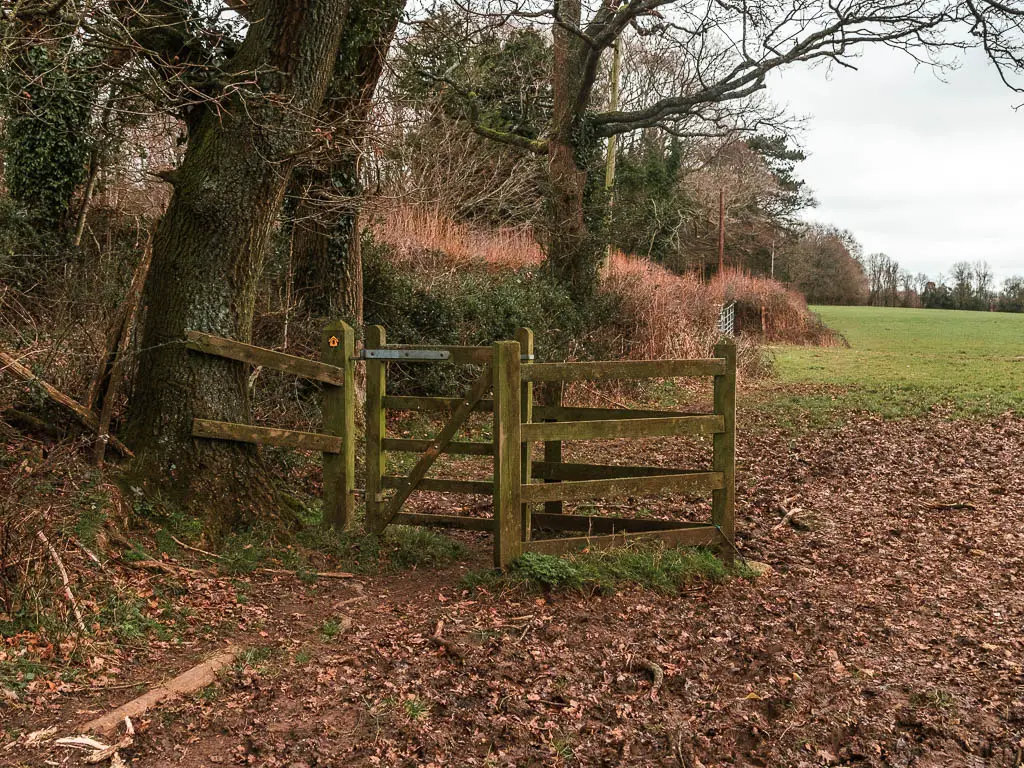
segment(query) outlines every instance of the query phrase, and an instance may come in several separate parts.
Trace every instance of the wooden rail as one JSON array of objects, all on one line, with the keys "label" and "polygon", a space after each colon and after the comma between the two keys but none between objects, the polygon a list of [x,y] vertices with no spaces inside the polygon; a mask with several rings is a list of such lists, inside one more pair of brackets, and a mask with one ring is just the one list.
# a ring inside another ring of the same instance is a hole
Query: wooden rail
[{"label": "wooden rail", "polygon": [[273,370],[323,382],[337,386],[345,386],[345,369],[341,367],[311,360],[196,331],[189,331],[186,338],[186,347],[191,350],[268,368]]},{"label": "wooden rail", "polygon": [[[383,396],[382,401],[383,408],[397,410],[408,410],[422,412],[435,412],[452,411],[462,402],[462,398],[450,397],[406,396]],[[493,412],[493,399],[481,399],[474,407],[474,412]]]},{"label": "wooden rail", "polygon": [[[703,414],[663,410],[552,406],[533,403],[532,410],[533,421],[559,421],[639,419],[702,415]],[[388,410],[408,410],[420,412],[441,412],[454,410],[461,403],[461,398],[429,396],[384,396],[382,405]],[[481,399],[474,407],[475,412],[493,413],[493,399]]]},{"label": "wooden rail", "polygon": [[726,373],[726,360],[719,358],[680,360],[575,362],[539,363],[524,367],[522,374],[525,381],[539,382],[544,381],[595,381],[606,380],[720,376]]},{"label": "wooden rail", "polygon": [[534,405],[533,410],[534,419],[540,421],[583,421],[660,418],[668,418],[682,416],[704,415],[705,414],[660,410],[584,407],[575,407]]},{"label": "wooden rail", "polygon": [[201,419],[195,417],[193,421],[192,434],[196,437],[224,440],[337,454],[342,452],[342,439],[337,436],[293,430],[283,429]]},{"label": "wooden rail", "polygon": [[709,435],[721,432],[726,428],[723,417],[716,415],[701,415],[664,418],[553,422],[526,424],[522,425],[522,440],[527,441],[609,439],[696,435]]},{"label": "wooden rail", "polygon": [[[440,452],[445,454],[493,456],[493,444],[489,442],[463,441],[450,441]],[[391,438],[384,438],[381,443],[384,450],[403,452],[414,452],[421,453],[430,448],[434,441],[423,439]]]},{"label": "wooden rail", "polygon": [[691,494],[706,494],[723,486],[723,476],[721,472],[687,472],[687,473],[641,477],[627,477],[526,485],[521,489],[521,496],[524,502],[531,503],[559,500],[563,501],[601,498],[606,499],[660,494],[669,491]]},{"label": "wooden rail", "polygon": [[[426,491],[459,493],[485,495],[491,495],[494,490],[493,481],[481,481],[438,478],[422,478],[415,485],[415,490]],[[408,484],[408,478],[397,476],[382,476],[382,487],[388,489],[404,489]]]},{"label": "wooden rail", "polygon": [[532,466],[533,477],[546,480],[558,480],[563,481],[639,477],[686,474],[675,468],[621,465],[586,464],[539,461],[533,461]]}]

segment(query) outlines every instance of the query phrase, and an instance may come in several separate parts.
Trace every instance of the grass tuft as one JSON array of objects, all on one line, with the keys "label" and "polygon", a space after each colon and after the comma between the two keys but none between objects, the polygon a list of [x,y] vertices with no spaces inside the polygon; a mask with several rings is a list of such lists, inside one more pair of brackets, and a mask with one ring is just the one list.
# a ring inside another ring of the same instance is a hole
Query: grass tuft
[{"label": "grass tuft", "polygon": [[411,697],[403,701],[403,709],[410,720],[418,720],[427,716],[430,711],[430,705],[417,697]]},{"label": "grass tuft", "polygon": [[515,586],[544,591],[570,590],[583,593],[592,592],[609,594],[624,586],[635,586],[665,594],[676,594],[682,588],[697,581],[721,582],[731,576],[747,577],[751,575],[746,568],[729,568],[710,550],[697,548],[673,549],[658,547],[626,547],[613,550],[583,553],[562,557],[528,552],[516,560],[508,574],[503,575],[492,572],[472,572],[464,578],[463,585],[470,590]]}]

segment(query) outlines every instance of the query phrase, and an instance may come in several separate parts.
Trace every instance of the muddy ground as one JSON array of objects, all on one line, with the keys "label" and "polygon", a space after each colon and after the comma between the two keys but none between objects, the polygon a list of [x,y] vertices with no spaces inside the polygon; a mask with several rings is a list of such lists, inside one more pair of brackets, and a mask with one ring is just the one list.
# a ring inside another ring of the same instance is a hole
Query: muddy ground
[{"label": "muddy ground", "polygon": [[[180,602],[194,608],[190,631],[179,642],[150,642],[113,661],[97,651],[93,671],[85,683],[32,686],[18,701],[0,704],[9,734],[56,726],[55,736],[72,735],[79,724],[135,696],[131,683],[149,684],[190,667],[217,649],[234,643],[251,651],[211,688],[139,719],[134,744],[119,753],[131,766],[580,766],[1016,766],[1024,753],[1024,597],[1024,419],[1010,415],[985,421],[954,421],[939,416],[893,423],[862,419],[835,433],[809,432],[797,437],[771,431],[741,432],[738,525],[742,554],[774,569],[758,579],[696,584],[674,597],[628,588],[609,596],[498,590],[470,593],[461,582],[465,573],[489,564],[489,538],[468,534],[471,557],[448,569],[305,584],[290,575],[258,574],[238,580],[182,573]],[[82,753],[47,742],[25,747],[23,736],[0,750],[4,765],[79,765]],[[665,674],[657,691],[641,660],[654,662]],[[614,458],[615,449],[603,446],[601,459]]]}]

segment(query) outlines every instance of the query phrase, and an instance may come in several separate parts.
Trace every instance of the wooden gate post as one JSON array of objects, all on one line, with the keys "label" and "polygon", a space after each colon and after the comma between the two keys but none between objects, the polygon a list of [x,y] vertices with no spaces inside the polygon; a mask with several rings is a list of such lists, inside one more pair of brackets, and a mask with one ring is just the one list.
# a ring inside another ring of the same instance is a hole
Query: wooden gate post
[{"label": "wooden gate post", "polygon": [[521,495],[522,473],[520,344],[516,341],[495,342],[493,349],[493,390],[494,398],[493,419],[494,469],[494,565],[504,570],[520,554],[523,540]]},{"label": "wooden gate post", "polygon": [[324,384],[322,399],[323,429],[326,434],[341,437],[341,453],[323,453],[323,520],[331,526],[342,529],[349,527],[354,519],[355,431],[354,406],[355,397],[354,386],[354,330],[343,321],[335,321],[325,327],[322,338],[321,357],[322,362],[342,368],[344,372],[344,383],[340,386]]},{"label": "wooden gate post", "polygon": [[[366,360],[366,429],[365,433],[366,453],[365,508],[366,515],[365,528],[369,533],[379,533],[383,526],[382,478],[386,473],[386,461],[382,443],[386,433],[386,420],[383,402],[386,392],[386,360]],[[386,332],[382,326],[377,325],[366,328],[365,349],[378,349],[386,345]]]},{"label": "wooden gate post", "polygon": [[734,561],[735,529],[735,407],[736,385],[736,345],[732,340],[720,342],[715,348],[715,356],[726,360],[726,373],[714,377],[714,412],[724,418],[724,432],[714,434],[713,447],[713,470],[723,474],[723,488],[712,493],[712,520],[725,540],[720,547],[720,558],[730,566]]},{"label": "wooden gate post", "polygon": [[[521,356],[527,359],[521,363],[527,365],[533,363],[534,347],[534,338],[532,330],[521,326],[515,333],[515,337],[520,345]],[[525,424],[532,422],[533,404],[533,384],[525,381],[521,383],[520,393],[521,423]],[[532,468],[532,450],[533,444],[524,442],[521,451],[521,475],[522,485],[531,484]],[[522,540],[530,541],[532,528],[532,509],[530,504],[522,504]]]},{"label": "wooden gate post", "polygon": [[[544,388],[545,404],[558,409],[562,406],[565,385],[563,381],[550,381]],[[544,444],[544,462],[555,464],[562,462],[562,440],[546,440]],[[561,515],[564,511],[564,503],[560,500],[544,502],[544,513],[551,515]],[[557,482],[550,479],[545,479],[545,482]]]}]

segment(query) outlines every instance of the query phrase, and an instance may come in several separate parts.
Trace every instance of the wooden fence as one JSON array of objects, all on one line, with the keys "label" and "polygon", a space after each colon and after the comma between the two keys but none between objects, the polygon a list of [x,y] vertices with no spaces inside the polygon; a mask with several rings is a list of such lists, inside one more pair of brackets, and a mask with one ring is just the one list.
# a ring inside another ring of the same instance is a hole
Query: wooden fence
[{"label": "wooden fence", "polygon": [[[493,532],[495,565],[503,569],[524,552],[559,554],[573,550],[607,548],[638,540],[653,539],[676,545],[712,545],[730,562],[734,551],[735,412],[736,350],[731,340],[717,345],[714,358],[693,360],[567,362],[534,363],[532,331],[518,328],[515,340],[483,346],[388,345],[383,327],[369,327],[362,357],[366,362],[366,527],[376,533],[390,524],[431,525]],[[321,361],[314,361],[199,332],[188,332],[188,349],[322,382],[323,430],[316,433],[195,418],[194,437],[312,450],[323,453],[324,520],[331,525],[346,527],[354,521],[354,427],[354,333],[340,321],[324,329]],[[563,406],[562,395],[566,382],[657,379],[710,376],[714,381],[714,408],[710,413]],[[563,462],[562,446],[564,441],[669,437],[712,436],[714,454],[709,469],[681,469]],[[564,513],[563,503],[661,494],[712,495],[712,519],[701,523]],[[469,390],[461,397],[389,396],[386,391],[387,365],[394,362],[475,366],[479,371]],[[402,511],[415,491],[451,492],[492,496],[494,513],[490,518]],[[388,410],[449,414],[446,422],[433,439],[391,438],[385,433]],[[426,477],[442,454],[489,457],[493,464],[493,476],[485,480]],[[456,440],[473,412],[492,413],[492,440]],[[388,474],[388,452],[416,453],[420,455],[407,475]],[[534,460],[534,446],[543,444],[543,460]],[[543,390],[545,403],[535,403],[535,388]]]},{"label": "wooden fence", "polygon": [[315,433],[194,418],[192,434],[198,438],[224,440],[322,452],[323,458],[323,506],[325,522],[336,527],[348,527],[354,519],[354,461],[355,453],[354,332],[346,323],[336,322],[324,327],[320,361],[315,361],[196,331],[187,333],[186,346],[192,351],[246,363],[322,382],[323,431]]}]

